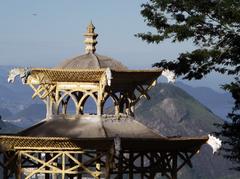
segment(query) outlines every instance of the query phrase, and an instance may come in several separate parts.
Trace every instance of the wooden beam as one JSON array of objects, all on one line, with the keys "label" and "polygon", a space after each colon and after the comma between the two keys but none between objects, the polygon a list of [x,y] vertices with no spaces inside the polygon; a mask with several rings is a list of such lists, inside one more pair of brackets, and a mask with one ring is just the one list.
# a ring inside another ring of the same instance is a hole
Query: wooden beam
[{"label": "wooden beam", "polygon": [[183,161],[182,164],[178,166],[177,171],[179,171],[187,162],[190,167],[192,166],[191,162],[191,158],[195,155],[195,152],[191,153],[190,153],[189,157],[187,153],[185,154],[187,158],[184,160],[182,157]]}]

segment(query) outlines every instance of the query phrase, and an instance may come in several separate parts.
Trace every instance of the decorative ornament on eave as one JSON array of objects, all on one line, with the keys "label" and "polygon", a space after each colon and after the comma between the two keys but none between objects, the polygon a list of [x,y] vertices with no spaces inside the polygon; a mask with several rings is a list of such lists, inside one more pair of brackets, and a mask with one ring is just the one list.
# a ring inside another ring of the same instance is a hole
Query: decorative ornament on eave
[{"label": "decorative ornament on eave", "polygon": [[213,154],[218,151],[221,147],[222,145],[222,141],[214,136],[209,134],[208,136],[209,138],[207,142],[208,146],[209,144],[213,150]]}]

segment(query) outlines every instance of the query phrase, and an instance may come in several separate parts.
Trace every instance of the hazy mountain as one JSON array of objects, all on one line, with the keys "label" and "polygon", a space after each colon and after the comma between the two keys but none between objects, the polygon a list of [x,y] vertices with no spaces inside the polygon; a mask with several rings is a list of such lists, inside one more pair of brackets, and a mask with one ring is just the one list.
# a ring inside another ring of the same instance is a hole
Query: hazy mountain
[{"label": "hazy mountain", "polygon": [[11,134],[19,132],[22,128],[21,128],[10,123],[1,121],[0,124],[0,134]]},{"label": "hazy mountain", "polygon": [[12,115],[12,113],[6,108],[4,108],[0,107],[0,114],[2,118],[5,118],[13,116]]},{"label": "hazy mountain", "polygon": [[16,78],[14,84],[9,84],[7,81],[8,75],[8,71],[12,68],[14,67],[10,66],[0,66],[0,107],[8,109],[13,114],[18,112],[22,110],[28,106],[33,103],[35,103],[35,101],[33,101],[31,97],[33,93],[33,91],[27,86],[22,84],[19,78]]},{"label": "hazy mountain", "polygon": [[181,82],[177,82],[176,85],[185,91],[196,99],[203,104],[209,108],[214,113],[223,119],[226,119],[227,114],[231,111],[234,104],[234,101],[230,93],[222,92],[224,93],[217,92],[211,89],[212,88],[202,87],[192,87]]},{"label": "hazy mountain", "polygon": [[[198,101],[181,89],[173,85],[169,84],[159,84],[150,91],[151,100],[145,100],[141,101],[137,107],[136,111],[136,115],[139,120],[146,125],[152,128],[158,130],[162,134],[168,136],[195,136],[206,135],[217,130],[213,124],[222,122],[222,120],[214,114],[205,106],[198,102]],[[238,174],[228,170],[231,165],[231,163],[225,159],[220,156],[216,155],[213,156],[212,151],[206,144],[201,150],[199,155],[195,156],[193,160],[193,169],[189,170],[186,166],[179,174],[179,178],[186,179],[186,178],[197,179],[202,179],[223,178],[229,176],[232,178],[240,178],[240,173],[238,177],[233,176]]]},{"label": "hazy mountain", "polygon": [[3,116],[0,120],[0,134],[9,133],[15,133],[19,131],[20,131],[21,128],[18,127],[10,123],[6,122],[3,121],[4,117]]},{"label": "hazy mountain", "polygon": [[7,121],[13,124],[14,124],[23,128],[29,127],[36,123],[45,118],[46,114],[46,109],[44,104],[39,104],[35,103],[37,104],[32,104],[15,114],[6,118],[6,122]]}]

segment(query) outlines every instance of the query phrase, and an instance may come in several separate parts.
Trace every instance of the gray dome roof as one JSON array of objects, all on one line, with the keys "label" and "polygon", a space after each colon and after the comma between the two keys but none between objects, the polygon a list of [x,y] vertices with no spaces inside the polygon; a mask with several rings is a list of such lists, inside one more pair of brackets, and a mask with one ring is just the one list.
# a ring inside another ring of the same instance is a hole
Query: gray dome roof
[{"label": "gray dome roof", "polygon": [[70,59],[64,61],[55,67],[55,68],[64,69],[94,69],[109,68],[113,70],[127,70],[128,68],[117,61],[109,57],[100,55],[95,53],[89,53]]}]

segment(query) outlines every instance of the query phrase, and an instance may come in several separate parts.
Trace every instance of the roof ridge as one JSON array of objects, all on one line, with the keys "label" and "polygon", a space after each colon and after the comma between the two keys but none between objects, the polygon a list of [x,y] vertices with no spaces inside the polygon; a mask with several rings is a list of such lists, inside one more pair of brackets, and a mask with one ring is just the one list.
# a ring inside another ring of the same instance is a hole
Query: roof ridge
[{"label": "roof ridge", "polygon": [[101,120],[101,125],[103,130],[105,134],[105,137],[109,138],[107,137],[109,137],[107,131],[105,127],[104,128],[103,120]]},{"label": "roof ridge", "polygon": [[93,53],[91,53],[91,54],[97,62],[98,68],[101,68],[100,63],[98,56]]},{"label": "roof ridge", "polygon": [[150,127],[145,125],[142,123],[138,121],[134,118],[133,120],[132,118],[133,121],[139,125],[140,125],[145,128],[151,131],[153,134],[158,135],[158,137],[165,138],[163,137],[167,137],[165,136],[160,133],[159,132],[158,130],[151,128]]}]

